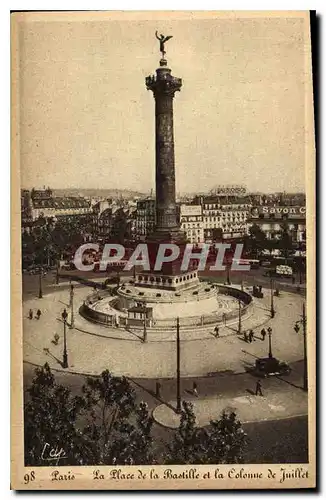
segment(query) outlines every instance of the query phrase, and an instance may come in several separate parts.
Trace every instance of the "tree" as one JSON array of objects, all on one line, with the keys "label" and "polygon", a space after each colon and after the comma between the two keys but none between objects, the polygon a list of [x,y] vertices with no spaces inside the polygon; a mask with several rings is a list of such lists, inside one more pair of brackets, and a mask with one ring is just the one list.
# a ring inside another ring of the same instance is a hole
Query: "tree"
[{"label": "tree", "polygon": [[243,430],[241,422],[236,417],[236,413],[232,411],[228,412],[224,410],[219,420],[211,420],[207,433],[207,449],[205,453],[206,457],[206,463],[219,464],[244,463],[243,454],[246,444],[246,438],[247,436]]},{"label": "tree", "polygon": [[224,411],[219,419],[211,421],[209,426],[205,428],[198,428],[196,425],[196,418],[194,413],[193,406],[190,402],[183,402],[183,410],[181,414],[180,424],[172,442],[168,447],[168,453],[166,457],[166,463],[173,464],[222,464],[243,463],[243,454],[246,444],[246,435],[243,430],[241,422],[237,419],[235,413]]},{"label": "tree", "polygon": [[[151,435],[153,420],[145,403],[136,404],[134,391],[125,377],[113,377],[106,369],[99,378],[88,378],[82,389],[83,396],[72,396],[70,390],[56,382],[47,362],[44,367],[36,369],[32,385],[28,392],[28,400],[24,408],[25,442],[25,464],[31,466],[43,465],[91,465],[98,464],[113,465],[140,464],[153,463]],[[53,449],[64,450],[65,457],[57,464],[55,460],[45,461],[42,453],[48,444]]]},{"label": "tree", "polygon": [[111,441],[107,449],[106,463],[112,464],[131,465],[144,465],[155,462],[152,451],[152,444],[153,440],[151,435],[153,420],[149,413],[147,404],[142,402],[135,409],[135,415],[136,421],[134,425],[130,421],[123,421],[114,428]]},{"label": "tree", "polygon": [[249,230],[249,235],[245,236],[244,246],[246,251],[256,256],[265,248],[267,239],[265,234],[257,224],[253,224]]},{"label": "tree", "polygon": [[196,426],[196,417],[194,413],[193,404],[190,402],[183,401],[179,427],[176,432],[172,441],[172,443],[168,444],[168,451],[165,458],[165,462],[169,464],[196,464],[205,463],[205,455],[206,435],[205,431]]},{"label": "tree", "polygon": [[133,462],[137,464],[144,464],[153,463],[152,447],[153,439],[151,434],[154,421],[152,416],[150,415],[147,404],[142,401],[136,411],[136,425],[131,436],[131,440],[130,440],[132,449],[135,451],[134,455]]},{"label": "tree", "polygon": [[24,443],[25,465],[33,466],[42,465],[57,465],[52,461],[45,461],[42,455],[47,443],[52,449],[64,449],[66,458],[60,461],[60,465],[85,465],[84,457],[87,453],[87,445],[83,438],[82,432],[75,427],[76,420],[84,405],[80,397],[73,397],[69,389],[61,385],[57,384],[47,362],[43,367],[35,369],[35,377],[32,382],[32,386],[27,390],[28,396],[28,401],[25,405],[24,412]]},{"label": "tree", "polygon": [[289,256],[289,255],[293,249],[293,243],[292,238],[289,231],[288,223],[284,222],[281,226],[279,233],[279,247],[283,256],[284,256],[286,260]]},{"label": "tree", "polygon": [[85,407],[88,412],[88,424],[84,430],[84,434],[91,446],[93,442],[93,451],[91,459],[91,463],[110,465],[141,464],[150,462],[152,441],[151,433],[153,420],[148,411],[147,405],[141,402],[138,407],[135,402],[135,393],[126,377],[113,377],[107,369],[98,379],[88,378],[83,390],[85,401]]}]

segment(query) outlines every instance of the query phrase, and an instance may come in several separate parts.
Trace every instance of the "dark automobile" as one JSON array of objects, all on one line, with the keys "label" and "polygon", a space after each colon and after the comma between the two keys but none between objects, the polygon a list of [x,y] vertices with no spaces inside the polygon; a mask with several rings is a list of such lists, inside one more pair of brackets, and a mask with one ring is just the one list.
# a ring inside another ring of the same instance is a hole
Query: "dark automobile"
[{"label": "dark automobile", "polygon": [[265,358],[260,358],[256,360],[255,365],[250,371],[253,375],[264,378],[264,377],[276,375],[286,375],[290,374],[291,370],[290,366],[288,364],[273,357],[267,357]]}]

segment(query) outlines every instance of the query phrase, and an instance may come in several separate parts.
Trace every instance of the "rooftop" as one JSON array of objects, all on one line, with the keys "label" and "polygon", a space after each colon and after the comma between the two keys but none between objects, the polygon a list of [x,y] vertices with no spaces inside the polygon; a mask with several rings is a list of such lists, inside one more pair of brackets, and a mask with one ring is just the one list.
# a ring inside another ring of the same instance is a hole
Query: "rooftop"
[{"label": "rooftop", "polygon": [[37,209],[40,208],[66,209],[75,208],[90,208],[91,205],[89,201],[83,198],[79,197],[52,197],[44,199],[33,199],[33,208]]}]

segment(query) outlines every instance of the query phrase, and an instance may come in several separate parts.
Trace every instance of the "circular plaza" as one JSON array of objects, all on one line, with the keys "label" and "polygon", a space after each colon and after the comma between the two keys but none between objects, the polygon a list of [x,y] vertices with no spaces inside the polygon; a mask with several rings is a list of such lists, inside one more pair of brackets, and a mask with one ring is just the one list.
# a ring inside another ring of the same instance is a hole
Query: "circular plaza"
[{"label": "circular plaza", "polygon": [[[112,293],[108,290],[93,291],[87,286],[75,285],[72,309],[70,287],[68,283],[52,286],[48,293],[43,294],[43,298],[29,298],[23,302],[23,361],[39,366],[47,362],[53,369],[78,373],[97,375],[107,368],[115,375],[123,375],[135,378],[174,378],[176,373],[176,317],[159,317],[169,303],[162,300],[156,303],[158,309],[151,325],[146,325],[147,334],[146,343],[143,336],[144,323],[142,319],[124,324],[122,318],[127,316],[120,304],[111,304],[125,295],[130,284],[120,288],[121,295]],[[208,376],[223,372],[236,373],[244,372],[259,357],[266,356],[268,351],[267,341],[261,340],[260,329],[271,327],[273,331],[272,337],[273,355],[288,362],[293,362],[303,358],[303,338],[293,330],[294,323],[300,318],[303,298],[297,294],[282,291],[279,297],[274,297],[275,317],[271,319],[270,308],[270,289],[263,289],[263,298],[252,298],[249,288],[232,286],[203,284],[204,296],[200,315],[194,308],[198,298],[190,301],[190,306],[179,300],[181,357],[180,364],[182,377]],[[103,322],[85,317],[85,304],[97,313],[109,317],[120,314],[120,320]],[[66,328],[66,340],[68,356],[68,367],[63,369],[64,328]],[[253,343],[244,342],[243,331],[254,330]],[[39,319],[29,319],[29,309],[35,311],[40,308],[42,314]],[[62,316],[64,308],[69,313],[65,325]],[[215,336],[215,328],[218,323],[219,335]],[[145,304],[151,303],[148,296]],[[192,323],[195,317],[197,324]]]}]

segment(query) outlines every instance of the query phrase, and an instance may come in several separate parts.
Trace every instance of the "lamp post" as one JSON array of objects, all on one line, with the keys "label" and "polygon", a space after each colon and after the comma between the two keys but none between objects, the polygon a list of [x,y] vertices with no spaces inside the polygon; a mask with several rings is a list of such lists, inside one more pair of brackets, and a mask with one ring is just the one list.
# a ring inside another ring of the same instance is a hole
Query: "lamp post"
[{"label": "lamp post", "polygon": [[69,328],[74,328],[74,302],[73,304],[74,296],[74,286],[75,285],[71,284],[70,291],[70,303],[71,319],[70,323]]},{"label": "lamp post", "polygon": [[268,327],[267,332],[268,332],[269,344],[269,350],[268,357],[271,358],[273,357],[272,352],[271,337],[272,339],[272,328],[270,327]]},{"label": "lamp post", "polygon": [[64,324],[64,341],[63,360],[63,365],[62,363],[63,368],[68,368],[68,357],[67,352],[66,333],[66,326],[68,314],[65,308],[64,311],[62,313],[62,317]]},{"label": "lamp post", "polygon": [[303,327],[303,331],[304,351],[304,363],[303,372],[304,370],[303,377],[303,390],[307,392],[308,390],[308,385],[307,364],[307,346],[306,329],[306,325],[307,321],[306,318],[305,303],[303,303],[302,310],[302,316],[300,320],[295,323],[294,329],[297,334],[300,330],[300,326],[299,323],[301,323]]},{"label": "lamp post", "polygon": [[271,306],[270,310],[271,318],[274,318],[275,314],[274,303],[274,293],[273,280],[272,278],[270,282],[271,298]]},{"label": "lamp post", "polygon": [[41,266],[39,274],[39,293],[38,297],[41,299],[43,297],[42,288],[42,277],[43,269]]},{"label": "lamp post", "polygon": [[55,283],[58,284],[59,284],[59,270],[60,266],[59,261],[57,261],[56,270],[56,274]]},{"label": "lamp post", "polygon": [[241,322],[241,301],[242,300],[238,299],[238,334],[241,335],[241,325],[242,327]]},{"label": "lamp post", "polygon": [[227,285],[231,285],[230,276],[230,267],[231,267],[229,262],[227,262],[226,267],[226,272],[227,276],[226,279],[226,283]]},{"label": "lamp post", "polygon": [[178,414],[181,413],[181,397],[180,376],[180,332],[179,317],[177,317],[177,334],[176,338],[177,356],[177,404],[176,411]]},{"label": "lamp post", "polygon": [[146,322],[147,316],[147,305],[145,301],[143,304],[144,314],[143,331],[143,342],[147,342],[147,326]]}]

